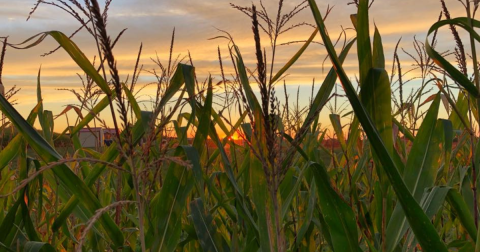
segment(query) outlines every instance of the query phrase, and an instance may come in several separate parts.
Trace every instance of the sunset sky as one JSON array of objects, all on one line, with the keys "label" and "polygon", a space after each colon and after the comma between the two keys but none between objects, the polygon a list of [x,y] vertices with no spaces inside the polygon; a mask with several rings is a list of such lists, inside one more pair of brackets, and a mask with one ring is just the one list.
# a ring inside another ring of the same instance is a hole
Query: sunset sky
[{"label": "sunset sky", "polygon": [[[209,73],[218,78],[219,71],[217,52],[217,45],[221,48],[225,60],[227,60],[227,40],[207,40],[222,34],[216,28],[227,31],[233,36],[249,66],[254,67],[254,48],[250,19],[242,13],[230,7],[230,2],[242,6],[251,6],[252,0],[162,0],[114,0],[110,8],[108,23],[109,33],[113,38],[124,28],[128,28],[114,51],[122,78],[132,74],[139,45],[143,43],[143,53],[140,61],[146,70],[155,68],[150,59],[157,52],[162,61],[167,62],[172,29],[176,29],[174,56],[180,54],[184,56],[190,51],[200,80],[205,79]],[[53,49],[55,45],[52,39],[48,39],[34,48],[23,50],[7,49],[3,74],[3,80],[6,90],[15,84],[22,89],[16,97],[19,104],[15,106],[25,117],[36,104],[36,78],[39,67],[42,66],[41,82],[45,109],[52,110],[54,114],[58,114],[66,104],[75,102],[75,97],[69,92],[56,90],[60,88],[80,88],[79,78],[75,75],[82,72],[63,50],[46,57],[39,56]],[[424,41],[426,31],[438,18],[441,6],[439,0],[376,0],[370,12],[371,24],[376,23],[382,35],[387,61],[387,67],[390,68],[394,48],[397,41],[402,37],[401,47],[413,53],[412,41],[415,34],[420,41]],[[25,21],[36,0],[0,0],[0,36],[9,36],[9,42],[18,43],[40,32],[51,30],[59,30],[69,35],[79,27],[76,20],[54,7],[42,4],[29,21]],[[298,62],[288,73],[286,80],[290,92],[293,96],[298,86],[302,86],[301,101],[305,105],[310,92],[310,86],[314,77],[319,86],[330,66],[328,60],[323,71],[322,64],[326,52],[321,45],[316,44],[311,46]],[[347,5],[350,0],[322,0],[317,2],[323,14],[329,5],[335,6],[326,23],[332,38],[336,38],[342,26],[346,28],[352,27],[349,16],[356,11],[354,5]],[[73,39],[90,59],[97,54],[92,38],[87,32],[81,32]],[[307,39],[313,28],[305,26],[284,34],[280,39],[280,43]],[[300,44],[280,47],[276,62],[277,70],[298,50]],[[347,73],[354,79],[357,67],[356,50],[353,50],[345,64]],[[301,22],[314,23],[310,9],[305,9],[290,24]],[[452,16],[459,16],[463,14],[461,5],[455,0],[446,0]],[[449,36],[440,36],[440,49],[453,49],[453,43]],[[263,0],[272,17],[276,14],[277,1]],[[139,85],[153,81],[151,74],[143,72]],[[405,54],[401,52],[402,64],[406,69],[412,63]],[[62,118],[56,121],[56,131],[62,131],[66,125]],[[302,1],[288,1],[284,3],[286,11]],[[149,89],[147,89],[142,99],[148,99]],[[321,116],[328,115],[329,111],[325,109]],[[267,41],[263,40],[263,46],[268,47]],[[350,30],[349,39],[354,34]],[[233,70],[227,66],[227,72]]]}]

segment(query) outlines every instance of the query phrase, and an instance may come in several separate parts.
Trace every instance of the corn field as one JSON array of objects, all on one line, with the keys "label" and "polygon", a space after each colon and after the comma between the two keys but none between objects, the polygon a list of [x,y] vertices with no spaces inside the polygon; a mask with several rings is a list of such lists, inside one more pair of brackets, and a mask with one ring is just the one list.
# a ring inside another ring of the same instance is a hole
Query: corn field
[{"label": "corn field", "polygon": [[[369,9],[373,1],[357,0],[352,3],[358,11],[350,16],[354,36],[343,41],[328,33],[325,21],[335,10],[319,10],[316,0],[301,1],[293,10],[287,11],[280,0],[272,18],[263,6],[231,6],[247,16],[251,27],[256,65],[248,65],[242,56],[242,49],[228,32],[220,31],[217,40],[226,41],[233,72],[226,72],[220,49],[218,55],[222,78],[197,79],[192,59],[168,59],[165,64],[157,60],[156,91],[150,110],[143,109],[136,91],[138,77],[142,70],[138,61],[129,80],[121,80],[113,49],[123,32],[114,38],[106,27],[108,6],[116,1],[106,1],[104,6],[93,0],[83,2],[58,0],[50,2],[51,8],[59,7],[69,12],[94,39],[99,57],[90,60],[75,43],[75,38],[58,31],[40,33],[19,44],[4,39],[1,61],[9,50],[29,50],[51,37],[84,73],[83,90],[76,92],[80,106],[69,105],[58,117],[43,108],[41,71],[38,72],[37,103],[26,119],[14,108],[16,89],[2,90],[0,108],[2,113],[0,161],[0,251],[264,251],[333,251],[337,252],[370,251],[480,251],[479,213],[477,188],[480,151],[478,126],[480,122],[480,70],[476,52],[480,22],[475,19],[478,1],[441,1],[441,14],[437,22],[432,24],[424,41],[414,40],[413,68],[421,85],[410,93],[404,90],[407,67],[400,64],[398,44],[393,55],[385,55],[381,35],[381,23],[376,27],[370,22]],[[290,68],[302,60],[302,53],[316,41],[329,53],[325,63],[330,69],[306,108],[300,109],[289,104],[289,96],[285,90],[286,102],[280,102],[282,84]],[[276,40],[289,26],[288,21],[298,13],[311,16],[315,22],[311,35],[285,65],[275,65],[275,51],[280,49]],[[111,115],[115,129],[112,144],[98,148],[83,147],[79,137],[80,131],[105,123],[98,113]],[[54,133],[54,120],[68,112],[75,112],[77,116],[62,133]],[[339,99],[343,99],[347,113],[332,109],[328,122],[321,122],[319,114]],[[444,41],[437,38],[439,31],[450,31],[455,47],[446,52],[437,49]],[[354,80],[342,66],[347,56],[358,58],[357,75]],[[450,17],[446,3],[465,6],[465,17]],[[333,133],[337,147],[327,145],[329,132]],[[265,51],[262,37],[268,38],[269,54]],[[39,5],[47,3],[39,0],[31,15]]]}]

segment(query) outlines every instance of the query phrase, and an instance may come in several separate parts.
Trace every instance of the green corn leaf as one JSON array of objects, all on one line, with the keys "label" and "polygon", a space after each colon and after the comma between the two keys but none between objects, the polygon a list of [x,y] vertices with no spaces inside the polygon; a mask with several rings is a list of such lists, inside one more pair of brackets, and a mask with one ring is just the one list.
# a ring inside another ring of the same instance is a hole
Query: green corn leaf
[{"label": "green corn leaf", "polygon": [[231,219],[235,222],[237,222],[237,213],[231,205],[227,202],[228,200],[224,195],[220,193],[217,187],[215,187],[212,181],[207,179],[205,182],[208,188],[208,189],[215,198],[226,212]]},{"label": "green corn leaf", "polygon": [[301,226],[298,232],[297,239],[297,246],[299,246],[302,241],[305,236],[306,238],[306,234],[311,224],[317,200],[316,193],[316,187],[315,180],[312,180],[312,181],[309,192],[309,197],[308,204],[304,221]]},{"label": "green corn leaf", "polygon": [[359,66],[360,76],[360,86],[362,86],[366,83],[368,74],[370,70],[373,66],[372,55],[372,50],[370,37],[368,8],[369,2],[368,0],[360,0],[358,8],[356,29],[357,33],[357,49]]},{"label": "green corn leaf", "polygon": [[43,108],[43,100],[41,90],[41,81],[40,83],[41,67],[38,72],[37,81],[37,104],[41,104],[38,113],[39,122],[43,133],[43,137],[51,144],[49,145],[53,145],[53,115],[51,111],[44,111]]},{"label": "green corn leaf", "polygon": [[191,214],[195,228],[196,233],[203,251],[207,252],[212,252],[231,251],[227,243],[223,237],[218,231],[215,221],[209,212],[205,210],[205,208],[202,199],[196,199],[190,203]]},{"label": "green corn leaf", "polygon": [[[322,85],[316,95],[311,106],[306,118],[303,123],[302,128],[306,126],[309,123],[315,120],[316,116],[318,119],[318,116],[328,101],[331,93],[335,85],[337,78],[336,70],[332,67],[328,73]],[[356,39],[351,40],[343,49],[339,57],[340,62],[343,63],[349,52],[356,40]],[[301,142],[305,138],[305,134],[299,138],[297,142]],[[285,164],[281,165],[284,166]]]},{"label": "green corn leaf", "polygon": [[[39,44],[48,36],[50,36],[56,40],[60,47],[62,47],[77,64],[86,74],[90,76],[95,83],[108,95],[111,95],[111,91],[107,83],[100,75],[92,64],[84,54],[72,40],[67,36],[61,32],[57,31],[49,31],[40,33],[32,37],[17,45],[11,45],[15,48],[20,49],[27,49],[35,46]],[[27,44],[32,41],[34,43]]]},{"label": "green corn leaf", "polygon": [[362,126],[374,150],[377,154],[382,165],[398,198],[400,203],[403,207],[411,227],[422,247],[426,251],[448,251],[444,245],[434,227],[419,205],[410,193],[398,171],[395,164],[372,121],[368,115],[365,109],[358,99],[356,92],[338,59],[332,43],[327,34],[325,26],[322,17],[314,0],[309,0],[310,7],[331,60],[343,85],[344,89],[352,107]]},{"label": "green corn leaf", "polygon": [[447,200],[450,205],[456,213],[460,220],[463,226],[467,231],[470,236],[474,239],[476,239],[477,235],[477,231],[472,213],[471,214],[470,208],[465,201],[458,191],[453,189],[448,192],[447,196]]},{"label": "green corn leaf", "polygon": [[[37,220],[40,220],[43,213],[42,208],[43,210],[43,187],[44,183],[43,174],[39,175],[37,180],[38,182],[38,193],[37,214]],[[35,166],[36,171],[39,171],[41,167],[41,165],[39,161],[35,159],[33,162]]]},{"label": "green corn leaf", "polygon": [[[443,186],[438,186],[429,189],[424,193],[422,198],[420,204],[422,208],[428,217],[428,218],[432,219],[438,212],[444,204],[448,194],[452,188]],[[404,247],[412,249],[416,247],[417,242],[413,234],[409,233],[405,242]],[[404,226],[404,231],[408,230]]]},{"label": "green corn leaf", "polygon": [[[68,217],[73,211],[79,202],[79,200],[75,194],[68,201],[62,208],[59,214],[55,220],[52,226],[52,231],[57,231],[64,224]],[[106,164],[98,163],[92,167],[83,181],[87,185],[85,186],[91,187],[98,178],[103,172],[106,168]],[[113,162],[118,155],[117,143],[113,142],[102,154],[99,159],[103,161],[109,162]],[[142,120],[136,122],[132,129],[133,135],[133,143],[136,144],[138,143],[143,135],[145,128],[143,127]],[[148,120],[151,116],[146,113],[141,112],[143,113],[144,120]],[[78,131],[74,134],[76,128],[75,126],[71,132],[72,135],[78,134]],[[147,113],[150,114],[150,112]]]},{"label": "green corn leaf", "polygon": [[[426,51],[430,57],[434,60],[434,62],[442,68],[449,74],[452,79],[466,89],[470,94],[476,98],[480,98],[480,92],[467,76],[466,76],[456,68],[448,61],[443,57],[430,45],[429,39],[427,35],[425,45]],[[446,26],[455,25],[456,27],[460,27],[467,31],[475,40],[480,41],[480,35],[474,31],[474,30],[470,25],[470,21],[472,21],[473,27],[478,28],[480,27],[480,21],[468,19],[469,18],[453,18],[455,19],[444,20],[437,22],[431,26],[428,32],[428,36],[429,35],[433,33],[441,27]]]},{"label": "green corn leaf", "polygon": [[42,251],[47,252],[54,252],[55,250],[49,243],[36,241],[27,241],[24,246],[24,252],[38,252]]},{"label": "green corn leaf", "polygon": [[349,251],[354,251],[356,252],[361,251],[358,242],[358,236],[356,222],[354,213],[347,203],[342,200],[332,187],[330,180],[325,168],[321,165],[317,163],[311,163],[311,170],[313,173],[318,194],[318,200],[322,214],[326,223],[326,227],[328,230],[331,237],[332,247],[335,252]]},{"label": "green corn leaf", "polygon": [[[229,131],[225,129],[224,133],[226,134],[225,138],[221,141],[222,150],[224,145],[226,145],[229,138],[234,135],[236,131],[240,128],[243,122],[247,115],[247,114],[246,110],[239,118],[230,131]],[[218,149],[215,150],[211,155],[208,161],[206,166],[210,166],[213,163],[220,153],[220,146],[217,145]],[[212,110],[212,114],[213,120],[217,125],[219,125],[218,121],[222,121],[220,117]]]},{"label": "green corn leaf", "polygon": [[53,115],[52,111],[46,110],[44,110],[43,117],[43,123],[44,121],[43,127],[44,137],[50,145],[54,146],[54,141],[53,137],[54,133],[54,122]]},{"label": "green corn leaf", "polygon": [[357,145],[357,141],[359,140],[360,130],[358,118],[354,117],[352,123],[350,127],[350,131],[348,135],[347,143],[347,147],[348,153],[352,154],[355,153],[355,149]]},{"label": "green corn leaf", "polygon": [[317,30],[316,28],[309,38],[294,56],[279,70],[275,76],[273,76],[270,82],[273,83],[274,83],[281,78],[284,73],[296,62],[305,51],[313,40],[318,32],[318,28]]},{"label": "green corn leaf", "polygon": [[247,140],[251,141],[252,136],[253,132],[252,131],[252,127],[250,123],[244,123],[240,125],[242,126],[241,127],[244,133]]},{"label": "green corn leaf", "polygon": [[[191,102],[195,102],[192,95],[192,91],[195,87],[194,74],[194,67],[188,65],[182,64],[178,64],[177,68],[163,96],[157,106],[156,111],[160,111],[165,108],[167,104],[182,87],[185,83],[186,90],[187,89],[190,96]],[[159,115],[154,115],[157,116]]]},{"label": "green corn leaf", "polygon": [[446,167],[444,169],[448,170],[448,165],[450,164],[452,151],[453,141],[454,137],[453,126],[452,122],[449,120],[440,119],[442,126],[444,134],[443,136],[444,138],[444,163]]},{"label": "green corn leaf", "polygon": [[406,169],[403,176],[407,186],[417,200],[421,198],[425,189],[432,186],[436,177],[436,172],[440,165],[440,145],[442,144],[443,136],[441,125],[443,121],[437,120],[440,102],[440,97],[438,94],[429,109],[419,129],[407,160]]},{"label": "green corn leaf", "polygon": [[211,122],[211,110],[212,112],[213,95],[212,80],[210,77],[209,79],[206,99],[203,107],[194,107],[200,111],[197,112],[198,120],[198,128],[193,142],[193,146],[198,150],[200,155],[203,153],[205,141],[206,142],[209,131]]},{"label": "green corn leaf", "polygon": [[126,83],[122,83],[123,91],[124,91],[126,95],[130,105],[137,119],[137,120],[141,120],[141,110],[134,96],[125,84]]},{"label": "green corn leaf", "polygon": [[387,72],[384,69],[374,68],[369,71],[366,83],[363,84],[360,93],[362,102],[365,107],[370,113],[372,120],[389,152],[393,153],[393,139],[391,113],[392,112],[391,105],[391,92],[390,83]]},{"label": "green corn leaf", "polygon": [[371,156],[369,151],[366,148],[363,154],[360,158],[354,172],[352,176],[352,183],[357,183],[362,173],[366,171],[363,170],[367,167],[367,162],[370,160]]},{"label": "green corn leaf", "polygon": [[27,235],[29,240],[35,241],[39,241],[39,238],[32,221],[29,212],[30,212],[25,202],[25,201],[22,200],[21,204],[22,220],[24,226],[25,232]]},{"label": "green corn leaf", "polygon": [[[23,223],[24,228],[29,240],[34,241],[38,241],[40,240],[30,215],[30,210],[28,205],[32,205],[32,199],[34,199],[34,191],[31,193],[28,192],[35,187],[33,187],[34,183],[32,183],[26,186],[28,187],[23,188],[21,194],[24,200],[21,201],[22,225]],[[19,157],[20,165],[20,179],[22,180],[27,178],[30,170],[32,170],[32,159],[28,158],[26,154],[26,145],[21,147],[21,152]]]},{"label": "green corn leaf", "polygon": [[[18,150],[23,141],[23,137],[19,134],[13,138],[0,152],[0,173],[18,154]],[[29,125],[33,125],[40,109],[42,103],[38,103],[36,107],[31,111],[27,119],[27,121]]]},{"label": "green corn leaf", "polygon": [[261,118],[260,114],[262,110],[260,104],[257,99],[250,85],[245,65],[239,49],[236,45],[234,47],[236,54],[237,68],[239,73],[241,86],[245,91],[245,95],[249,106],[254,114],[255,118],[257,122],[256,124],[261,124]]},{"label": "green corn leaf", "polygon": [[[272,219],[274,215],[271,199],[272,194],[268,193],[266,181],[262,163],[250,152],[250,158],[249,177],[251,185],[251,189],[253,193],[252,198],[257,216],[258,235],[260,247],[264,252],[275,251],[276,242],[274,232],[275,228]],[[245,96],[250,109],[252,111],[255,122],[255,128],[254,132],[260,136],[264,136],[263,119],[263,113],[267,113],[267,111],[263,111],[250,85],[244,62],[238,47],[234,45],[237,69],[240,79],[240,83],[244,91]],[[252,136],[252,145],[258,147],[258,152],[261,152],[261,155],[266,155],[265,138],[263,137],[257,138]],[[234,180],[233,178],[229,180]]]},{"label": "green corn leaf", "polygon": [[378,29],[375,25],[374,41],[373,44],[373,66],[371,67],[376,68],[385,69],[385,59],[382,40]]},{"label": "green corn leaf", "polygon": [[342,128],[340,120],[340,116],[336,114],[332,114],[329,116],[331,122],[337,138],[340,143],[342,149],[345,154],[347,153],[347,149],[346,142],[343,132],[343,128]]},{"label": "green corn leaf", "polygon": [[[247,223],[254,229],[254,233],[258,236],[258,228],[248,207],[247,208],[244,192],[240,188],[235,178],[235,175],[231,164],[229,160],[226,152],[224,146],[220,140],[213,124],[211,124],[210,127],[209,135],[212,140],[216,145],[219,150],[225,172],[232,186],[235,190],[235,194],[236,200],[240,206],[237,209],[238,213],[244,216]],[[250,155],[246,155],[244,162],[250,166]],[[249,128],[245,124],[241,124],[241,126],[245,126],[245,128]],[[246,177],[249,178],[249,176]]]},{"label": "green corn leaf", "polygon": [[392,118],[392,122],[398,127],[400,132],[409,140],[413,142],[415,138],[412,133],[411,133],[409,129],[405,128],[405,126],[401,124],[398,120],[393,117]]},{"label": "green corn leaf", "polygon": [[70,133],[72,134],[76,134],[77,133],[86,126],[102,111],[110,104],[110,98],[111,99],[113,99],[116,95],[116,93],[112,91],[112,93],[111,98],[107,96],[106,96],[99,101],[94,107],[73,129]]},{"label": "green corn leaf", "polygon": [[[325,79],[316,95],[311,107],[305,120],[303,126],[309,122],[309,121],[313,120],[316,115],[318,115],[328,101],[331,93],[335,85],[337,79],[337,75],[334,68],[332,67],[325,78]],[[343,65],[343,63],[349,52],[356,40],[354,39],[348,43],[344,48],[339,56],[339,60]]]},{"label": "green corn leaf", "polygon": [[[207,94],[204,106],[200,108],[201,107],[196,107],[199,111],[196,113],[198,117],[198,125],[197,129],[193,143],[193,146],[199,153],[200,156],[204,151],[210,127],[211,121],[211,116],[213,97],[212,79],[210,78],[209,80]],[[201,168],[197,169],[194,169],[193,172],[196,182],[197,190],[200,194],[203,200],[205,200],[204,191],[203,173]]]},{"label": "green corn leaf", "polygon": [[[363,104],[370,115],[377,130],[389,153],[393,155],[393,138],[391,114],[392,114],[391,103],[391,92],[390,83],[387,72],[381,68],[372,68],[369,72],[365,83],[363,83],[360,93],[361,99]],[[376,168],[382,187],[382,191],[386,192],[389,185],[387,176],[374,152],[374,159],[376,164]],[[382,53],[376,53],[379,54],[383,54],[383,51],[380,39],[377,30],[376,32],[375,47],[376,51],[382,50]],[[384,58],[380,59],[376,59],[378,62]],[[376,55],[376,57],[381,57],[383,56]]]},{"label": "green corn leaf", "polygon": [[13,206],[11,206],[1,224],[0,225],[0,243],[6,243],[8,236],[12,234],[11,230],[15,227],[16,217],[17,212],[23,198],[19,197]]},{"label": "green corn leaf", "polygon": [[[83,150],[79,137],[78,133],[73,134],[71,133],[70,133],[71,135],[72,142],[75,150],[78,156],[78,157],[82,158],[86,157],[85,151]],[[83,161],[85,162],[80,162],[80,164],[82,171],[82,175],[86,178],[90,172],[91,166],[89,162]],[[73,127],[69,127],[70,131],[72,133]]]},{"label": "green corn leaf", "polygon": [[[181,217],[186,205],[186,201],[194,185],[192,170],[188,168],[175,163],[171,163],[165,177],[163,186],[160,192],[155,196],[150,205],[151,211],[154,215],[153,223],[154,235],[155,239],[152,246],[151,251],[174,251],[180,238],[181,232]],[[176,148],[175,156],[185,155],[187,159],[191,161],[193,166],[200,168],[198,153],[196,149],[190,146],[181,146]]]},{"label": "green corn leaf", "polygon": [[276,251],[276,240],[273,234],[275,229],[272,219],[274,215],[271,199],[271,195],[268,190],[267,183],[262,164],[254,155],[253,153],[250,153],[250,179],[252,195],[252,200],[255,206],[255,210],[257,214],[257,221],[259,236],[260,249],[265,252],[272,251]]},{"label": "green corn leaf", "polygon": [[457,109],[458,113],[457,112],[451,113],[449,119],[452,123],[453,130],[454,129],[463,129],[464,127],[462,120],[466,121],[468,111],[468,96],[463,92],[459,92],[458,95],[457,101],[455,105]]},{"label": "green corn leaf", "polygon": [[9,248],[9,247],[1,242],[0,243],[0,248],[6,249],[4,250],[10,252],[14,252],[16,251]]},{"label": "green corn leaf", "polygon": [[[29,144],[46,163],[55,162],[61,159],[63,157],[54,150],[52,146],[47,143],[38,133],[11,105],[3,96],[0,96],[0,108],[3,112],[17,128],[24,138]],[[98,200],[95,196],[82,180],[81,180],[65,165],[59,165],[52,169],[66,190],[77,196],[88,210],[94,213],[97,209],[102,208]],[[119,229],[108,215],[104,214],[99,221],[102,225],[109,236],[116,246],[123,246],[123,235]]]},{"label": "green corn leaf", "polygon": [[[43,131],[45,137],[44,117],[43,114],[43,101],[41,89],[41,84],[40,80],[41,72],[41,67],[40,67],[38,72],[37,79],[37,104],[41,104],[38,110],[38,116],[39,122]],[[46,139],[48,139],[47,137]]]},{"label": "green corn leaf", "polygon": [[[297,176],[297,178],[294,185],[291,189],[287,196],[283,201],[282,204],[282,221],[287,215],[288,211],[292,204],[292,202],[299,192],[299,189],[303,183],[303,179],[308,168],[303,168]],[[308,162],[308,156],[305,155],[304,158],[306,157]],[[297,150],[301,150],[299,147]]]},{"label": "green corn leaf", "polygon": [[[437,171],[440,167],[441,152],[439,147],[443,139],[443,134],[440,120],[437,124],[437,119],[440,103],[440,95],[438,94],[430,107],[414,141],[405,167],[403,178],[408,189],[413,195],[417,202],[420,202],[425,189],[432,187],[436,179]],[[397,205],[387,226],[387,251],[393,251],[402,238],[408,224],[402,206]]]},{"label": "green corn leaf", "polygon": [[[142,120],[137,121],[133,127],[132,131],[133,139],[133,143],[137,144],[141,139],[145,133],[145,129],[144,125],[152,119],[157,117],[160,112],[169,101],[181,88],[184,85],[193,87],[195,82],[191,76],[193,73],[193,67],[181,64],[179,64],[176,71],[167,88],[164,95],[161,99],[154,115],[149,112],[143,113]],[[52,226],[52,230],[57,230],[60,228],[79,202],[77,196],[73,196],[64,207]],[[105,164],[97,163],[92,169],[88,176],[84,181],[87,186],[92,186],[93,184],[103,172],[106,168]],[[101,161],[112,162],[119,155],[117,144],[114,142],[107,150],[102,153]],[[75,134],[84,126],[90,122],[86,119],[92,114],[90,112],[80,124],[75,127],[70,134]],[[98,112],[109,105],[107,96],[94,108],[98,108]],[[98,106],[101,102],[103,106]],[[181,98],[183,95],[183,91],[182,93]]]},{"label": "green corn leaf", "polygon": [[112,93],[106,81],[100,75],[95,68],[84,54],[72,40],[67,36],[61,32],[57,31],[52,31],[45,33],[54,38],[57,42],[70,56],[83,71],[90,76],[95,83],[101,88],[103,92],[110,96]]},{"label": "green corn leaf", "polygon": [[375,181],[374,188],[373,187],[374,192],[375,204],[375,215],[374,217],[376,229],[378,233],[382,233],[383,223],[382,225],[383,219],[383,210],[384,206],[383,205],[385,196],[382,191],[380,182],[379,181]]},{"label": "green corn leaf", "polygon": [[[218,113],[212,108],[211,114],[212,116],[212,121],[218,125],[218,127],[220,127],[226,136],[227,137],[228,137],[232,136],[235,131],[231,132],[233,131],[229,130],[223,121]],[[240,118],[244,117],[247,113],[245,110],[244,112],[241,116],[240,114]],[[243,120],[242,121],[243,123]]]}]

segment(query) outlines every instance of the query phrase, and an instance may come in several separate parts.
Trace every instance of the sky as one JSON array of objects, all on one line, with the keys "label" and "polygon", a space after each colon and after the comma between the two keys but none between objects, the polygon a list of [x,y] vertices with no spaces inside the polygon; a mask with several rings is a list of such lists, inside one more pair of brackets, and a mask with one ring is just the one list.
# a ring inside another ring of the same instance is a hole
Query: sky
[{"label": "sky", "polygon": [[[163,62],[167,62],[172,32],[175,28],[175,39],[174,56],[179,55],[185,56],[190,52],[196,69],[197,77],[203,81],[209,74],[218,79],[220,73],[217,52],[219,46],[227,62],[227,41],[221,39],[209,40],[222,34],[219,29],[230,33],[239,47],[248,66],[255,67],[253,35],[251,29],[251,22],[247,16],[231,7],[230,3],[241,6],[251,6],[252,0],[162,0],[113,0],[109,11],[108,24],[109,34],[113,37],[123,29],[127,30],[115,48],[114,52],[122,79],[132,74],[140,44],[143,43],[143,51],[140,62],[146,69],[151,70],[155,67],[150,59],[157,54]],[[55,42],[49,38],[36,47],[26,50],[16,50],[9,48],[6,55],[3,73],[3,80],[6,90],[16,84],[21,90],[16,96],[18,103],[15,107],[25,117],[36,104],[36,84],[37,74],[41,65],[41,79],[44,108],[58,114],[69,104],[77,101],[72,93],[57,89],[68,88],[79,89],[81,85],[77,73],[82,74],[80,70],[64,51],[59,51],[47,57],[39,56],[55,48]],[[439,0],[376,0],[370,11],[371,30],[374,22],[382,35],[387,63],[387,68],[391,66],[394,48],[398,40],[402,37],[401,47],[408,51],[413,52],[412,42],[415,35],[421,42],[425,40],[426,31],[438,18],[441,6]],[[25,21],[36,0],[0,0],[0,37],[9,36],[9,43],[18,43],[40,32],[55,30],[70,34],[79,27],[78,22],[61,10],[48,5],[41,5],[29,21]],[[306,105],[310,94],[312,79],[316,80],[317,90],[330,66],[328,61],[323,64],[326,52],[322,45],[312,44],[289,72],[286,81],[288,91],[293,97],[300,86],[300,105]],[[334,7],[326,22],[331,37],[337,37],[342,27],[351,28],[350,15],[357,11],[354,5],[347,5],[351,0],[322,0],[316,2],[323,14],[329,5]],[[98,53],[92,38],[87,32],[81,32],[72,39],[91,60]],[[307,39],[314,29],[308,26],[304,26],[283,34],[279,39],[280,43]],[[278,70],[297,51],[301,44],[293,44],[279,47],[274,70]],[[356,75],[357,61],[354,47],[344,66],[353,81]],[[306,9],[294,18],[290,25],[303,22],[314,23],[310,9]],[[446,0],[453,17],[462,15],[462,7],[457,0]],[[277,0],[264,0],[264,4],[271,16],[276,16]],[[440,36],[440,48],[453,49],[453,43],[449,36]],[[286,11],[299,4],[302,0],[284,0],[284,7]],[[152,81],[154,76],[144,71],[140,79],[140,84]],[[58,119],[55,123],[55,131],[62,131],[66,125],[64,119]],[[413,63],[405,54],[401,53],[402,64],[407,68]],[[153,90],[147,88],[141,95],[146,101]],[[268,47],[266,37],[263,33],[262,45]],[[323,109],[322,119],[331,112]],[[227,64],[226,71],[232,73],[233,69]],[[347,37],[352,38],[353,33],[349,31]],[[321,42],[318,36],[315,41]],[[252,2],[258,4],[257,0]]]}]

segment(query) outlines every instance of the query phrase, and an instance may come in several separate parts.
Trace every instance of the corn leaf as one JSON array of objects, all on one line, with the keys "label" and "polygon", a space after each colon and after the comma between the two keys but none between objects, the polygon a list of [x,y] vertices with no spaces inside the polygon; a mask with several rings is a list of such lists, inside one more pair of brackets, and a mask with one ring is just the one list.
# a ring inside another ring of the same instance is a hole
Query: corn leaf
[{"label": "corn leaf", "polygon": [[361,251],[358,242],[358,236],[355,216],[352,209],[348,205],[347,203],[342,200],[332,187],[330,180],[325,168],[321,165],[317,163],[311,163],[311,170],[313,173],[318,194],[318,200],[323,217],[326,223],[326,229],[328,229],[331,239],[332,244],[330,244],[335,252],[354,251],[356,252]]},{"label": "corn leaf", "polygon": [[352,107],[362,126],[375,152],[378,156],[397,196],[403,208],[411,227],[422,247],[426,251],[447,251],[436,230],[417,202],[409,191],[400,175],[392,158],[381,138],[379,133],[357,96],[356,92],[338,59],[332,43],[327,34],[322,17],[314,0],[309,0],[309,4],[330,58],[343,85],[344,89]]},{"label": "corn leaf", "polygon": [[[45,162],[55,162],[61,159],[63,157],[54,150],[38,133],[11,105],[3,96],[0,96],[0,108],[2,111],[11,121],[17,128],[24,138],[29,144]],[[59,165],[52,169],[61,182],[65,189],[78,197],[82,203],[92,213],[102,207],[96,197],[83,181],[78,178],[66,165]],[[104,214],[99,220],[107,233],[116,246],[123,246],[123,235],[119,229],[108,215]]]},{"label": "corn leaf", "polygon": [[470,236],[475,239],[476,239],[477,235],[477,231],[472,213],[471,213],[470,209],[463,198],[457,190],[452,189],[448,192],[447,196],[447,200],[450,205],[459,218],[463,226],[467,231]]},{"label": "corn leaf", "polygon": [[[175,163],[171,163],[165,177],[163,186],[160,192],[155,196],[150,205],[151,211],[153,215],[153,231],[155,239],[152,245],[151,251],[174,251],[176,247],[181,234],[181,218],[186,205],[186,201],[194,185],[192,170],[188,168]],[[200,167],[198,153],[196,149],[190,146],[181,146],[176,148],[175,156],[179,156],[184,155],[187,159],[191,161],[193,166]]]},{"label": "corn leaf", "polygon": [[[18,134],[0,151],[0,172],[18,155],[18,151],[23,141],[23,139],[22,135]],[[38,103],[36,107],[31,111],[27,119],[27,121],[29,125],[33,125],[38,114],[39,108],[40,110],[41,103]]]},{"label": "corn leaf", "polygon": [[41,251],[48,252],[54,252],[55,250],[49,243],[36,241],[27,241],[24,246],[24,252],[37,252]]},{"label": "corn leaf", "polygon": [[370,37],[369,22],[369,15],[368,10],[369,0],[360,0],[359,3],[357,17],[356,25],[357,37],[357,49],[359,66],[360,74],[360,86],[363,86],[364,83],[366,83],[368,74],[370,70],[373,66],[372,55],[372,49]]},{"label": "corn leaf", "polygon": [[215,221],[209,212],[205,210],[205,208],[202,199],[196,199],[190,203],[191,214],[196,233],[203,251],[210,251],[214,252],[231,251],[227,243],[223,237],[218,231]]},{"label": "corn leaf", "polygon": [[[466,89],[470,94],[476,98],[480,98],[480,92],[467,76],[466,76],[456,68],[436,51],[430,44],[429,39],[427,35],[425,45],[426,51],[430,57],[434,60],[435,63],[446,71],[452,79]],[[475,40],[480,41],[480,35],[476,33],[469,23],[470,19],[466,18],[456,18],[452,19],[444,20],[434,23],[431,27],[428,32],[428,36],[440,28],[444,26],[454,25],[462,28],[470,34]],[[474,28],[480,28],[480,21],[475,20],[471,20]]]},{"label": "corn leaf", "polygon": [[270,82],[273,83],[274,83],[279,80],[286,71],[296,62],[305,51],[313,40],[318,32],[318,29],[315,29],[314,31],[304,44],[294,56],[279,70],[275,76],[273,76]]}]

